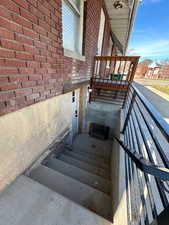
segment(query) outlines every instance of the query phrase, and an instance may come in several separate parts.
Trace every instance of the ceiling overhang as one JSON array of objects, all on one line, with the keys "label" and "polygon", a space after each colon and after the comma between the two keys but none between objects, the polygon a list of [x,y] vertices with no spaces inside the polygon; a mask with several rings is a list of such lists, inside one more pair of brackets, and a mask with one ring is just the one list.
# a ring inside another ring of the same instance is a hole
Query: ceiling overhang
[{"label": "ceiling overhang", "polygon": [[114,3],[118,0],[105,0],[105,4],[109,17],[111,27],[112,35],[112,36],[119,50],[123,55],[125,54],[128,43],[132,29],[139,0],[122,0],[120,1],[125,2],[128,4],[124,4],[123,8],[117,9],[114,7]]}]

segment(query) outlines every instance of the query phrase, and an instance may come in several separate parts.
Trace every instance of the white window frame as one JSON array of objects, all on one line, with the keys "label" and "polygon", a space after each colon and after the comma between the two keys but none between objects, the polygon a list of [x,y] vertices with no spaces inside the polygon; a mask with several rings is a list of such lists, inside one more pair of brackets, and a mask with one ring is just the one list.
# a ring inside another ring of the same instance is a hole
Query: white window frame
[{"label": "white window frame", "polygon": [[104,35],[105,29],[106,17],[105,15],[104,10],[105,9],[101,8],[100,20],[99,31],[98,37],[97,50],[97,55],[100,56],[101,56],[102,52],[103,45]]},{"label": "white window frame", "polygon": [[79,24],[78,37],[77,36],[78,42],[77,47],[77,51],[73,51],[69,49],[65,48],[64,49],[64,56],[70,57],[76,59],[83,61],[85,61],[85,56],[82,55],[83,36],[83,26],[84,10],[84,1],[86,0],[80,0],[80,3],[79,10],[73,1],[71,0],[62,0],[62,2],[64,2],[70,6],[71,6],[72,10],[74,10],[77,15],[78,15],[80,20],[79,19]]}]

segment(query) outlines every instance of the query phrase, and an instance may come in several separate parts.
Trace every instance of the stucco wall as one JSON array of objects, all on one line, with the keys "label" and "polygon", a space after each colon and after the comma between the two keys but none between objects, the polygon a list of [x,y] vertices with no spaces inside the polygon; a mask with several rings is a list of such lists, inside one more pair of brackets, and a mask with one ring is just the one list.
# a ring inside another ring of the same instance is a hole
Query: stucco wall
[{"label": "stucco wall", "polygon": [[67,130],[71,128],[72,104],[71,97],[71,93],[66,94],[58,96],[22,109],[16,112],[9,114],[0,117],[0,156],[1,160],[0,167],[0,191],[8,184],[16,178],[16,176],[20,174],[26,169],[36,160],[38,156],[42,154],[49,145]]}]

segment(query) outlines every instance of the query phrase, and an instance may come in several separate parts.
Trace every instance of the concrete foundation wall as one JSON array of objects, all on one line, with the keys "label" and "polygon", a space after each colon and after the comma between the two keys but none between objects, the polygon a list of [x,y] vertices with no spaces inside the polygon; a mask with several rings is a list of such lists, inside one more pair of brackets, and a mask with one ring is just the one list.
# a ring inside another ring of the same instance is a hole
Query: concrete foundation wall
[{"label": "concrete foundation wall", "polygon": [[[113,216],[114,214],[113,220],[113,224],[116,225],[122,225],[120,224],[126,225],[128,224],[127,205],[126,187],[125,172],[125,153],[124,151],[114,139],[111,161],[111,170],[112,188],[112,192]],[[123,124],[123,115],[121,110],[121,114],[120,111],[118,113],[114,114],[114,123],[115,121],[114,127],[115,125],[114,133],[118,138],[123,139],[123,135],[120,135],[120,131],[122,130]]]},{"label": "concrete foundation wall", "polygon": [[58,96],[22,109],[16,112],[0,117],[0,156],[1,160],[0,169],[0,191],[8,184],[15,179],[18,175],[22,173],[44,152],[51,143],[58,140],[58,142],[66,131],[70,130],[72,121],[72,93],[62,95]]}]

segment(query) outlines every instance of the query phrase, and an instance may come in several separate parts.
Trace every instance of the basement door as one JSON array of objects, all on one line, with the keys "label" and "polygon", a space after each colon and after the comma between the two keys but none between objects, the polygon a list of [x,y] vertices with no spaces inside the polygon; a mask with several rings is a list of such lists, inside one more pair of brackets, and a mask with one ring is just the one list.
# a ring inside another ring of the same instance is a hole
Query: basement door
[{"label": "basement door", "polygon": [[78,124],[79,108],[79,88],[78,90],[74,90],[72,93],[72,141],[78,133]]}]

